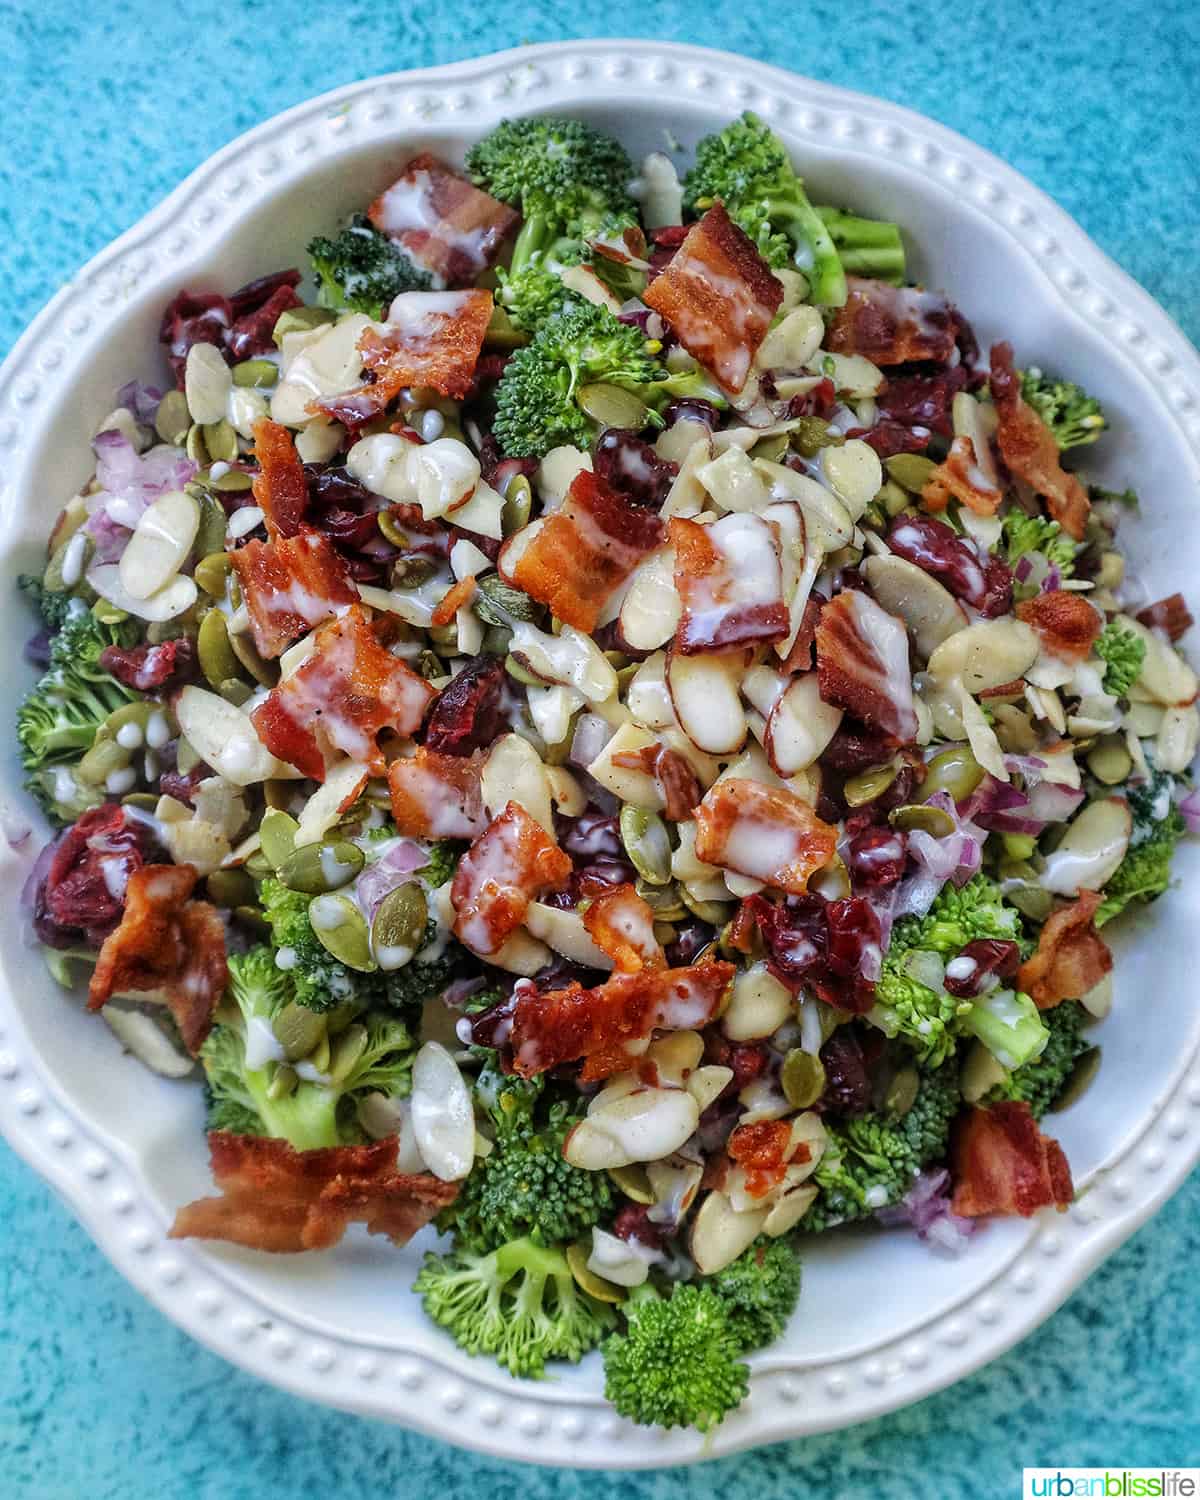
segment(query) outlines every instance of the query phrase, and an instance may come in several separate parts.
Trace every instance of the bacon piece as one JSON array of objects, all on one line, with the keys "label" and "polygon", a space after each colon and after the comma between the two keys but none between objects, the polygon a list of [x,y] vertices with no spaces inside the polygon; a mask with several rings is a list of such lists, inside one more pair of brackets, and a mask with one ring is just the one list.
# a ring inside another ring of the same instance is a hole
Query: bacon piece
[{"label": "bacon piece", "polygon": [[224,926],[216,908],[207,902],[189,900],[198,876],[192,865],[147,865],[129,875],[122,921],[103,943],[89,987],[89,1010],[98,1010],[118,991],[155,992],[171,1010],[187,1050],[195,1056],[211,1029],[213,1013],[228,981]]},{"label": "bacon piece", "polygon": [[619,767],[642,771],[655,779],[664,802],[664,811],[668,819],[677,822],[691,817],[701,797],[699,782],[692,767],[680,752],[658,741],[639,749],[620,752],[613,756],[613,764]]},{"label": "bacon piece", "polygon": [[1089,991],[1113,968],[1112,953],[1094,926],[1095,914],[1103,899],[1101,893],[1082,890],[1077,900],[1054,911],[1042,928],[1035,953],[1022,964],[1018,974],[1018,987],[1032,997],[1039,1009],[1049,1009],[1068,999],[1078,999]]},{"label": "bacon piece", "polygon": [[474,575],[469,575],[454,584],[434,609],[431,616],[431,625],[435,627],[443,627],[454,621],[457,611],[473,599],[476,589],[476,580]]},{"label": "bacon piece", "polygon": [[250,619],[256,648],[264,658],[277,658],[290,642],[358,600],[357,590],[349,578],[346,565],[325,536],[306,528],[296,536],[265,543],[252,540],[231,554]]},{"label": "bacon piece", "polygon": [[816,632],[817,669],[821,698],[902,744],[913,742],[917,733],[917,719],[913,701],[908,638],[904,625],[863,592],[847,588],[823,607]]},{"label": "bacon piece", "polygon": [[600,986],[587,990],[575,980],[562,990],[544,992],[528,989],[521,990],[513,1012],[510,1039],[514,1054],[514,1071],[528,1078],[578,1059],[586,1060],[581,1076],[586,1081],[602,1078],[630,1067],[634,1060],[625,1045],[646,1038],[656,1029],[700,1029],[715,1018],[734,972],[734,965],[723,960],[684,968],[644,970],[629,974],[616,974]]},{"label": "bacon piece", "polygon": [[252,483],[253,499],[262,510],[269,537],[272,541],[296,536],[300,532],[308,502],[307,479],[290,432],[283,426],[267,419],[260,419],[253,424],[255,456],[260,468]]},{"label": "bacon piece", "polygon": [[684,655],[740,649],[748,645],[773,642],[786,638],[790,628],[789,612],[782,593],[782,574],[776,533],[771,523],[755,513],[730,513],[708,526],[679,516],[670,519],[670,536],[676,550],[674,581],[684,607],[676,635],[676,648]]},{"label": "bacon piece", "polygon": [[812,807],[786,788],[774,788],[752,780],[729,778],[717,782],[707,793],[696,812],[696,856],[701,861],[740,873],[792,894],[804,894],[811,874],[829,863],[836,850],[837,830],[817,817]]},{"label": "bacon piece", "polygon": [[482,749],[471,755],[445,754],[420,746],[412,757],[394,760],[387,771],[394,820],[400,833],[409,837],[463,839],[476,837],[488,825],[482,802],[481,777],[486,751]]},{"label": "bacon piece", "polygon": [[410,159],[397,181],[371,204],[367,213],[374,227],[399,243],[413,262],[430,272],[441,286],[468,286],[495,261],[500,246],[519,220],[517,212],[479,189],[428,152]]},{"label": "bacon piece", "polygon": [[784,1178],[789,1164],[806,1162],[811,1159],[811,1147],[804,1141],[791,1150],[792,1124],[790,1120],[760,1120],[736,1127],[730,1136],[726,1148],[729,1158],[741,1168],[744,1176],[746,1193],[753,1198],[765,1198]]},{"label": "bacon piece", "polygon": [[783,287],[746,234],[730,218],[718,200],[690,230],[667,266],[646,288],[644,302],[668,320],[685,349],[714,375],[725,389],[736,394],[745,386],[752,361],[783,298]]},{"label": "bacon piece", "polygon": [[631,884],[625,883],[606,890],[596,897],[583,913],[583,925],[598,947],[611,958],[618,972],[635,973],[645,968],[665,969],[666,959],[662,947],[654,933],[654,917],[652,909]]},{"label": "bacon piece", "polygon": [[940,295],[871,279],[847,277],[847,303],[836,311],[825,340],[825,348],[840,355],[861,355],[877,365],[888,366],[921,361],[947,362],[953,353],[959,320],[952,306]]},{"label": "bacon piece", "polygon": [[1063,1212],[1073,1200],[1074,1190],[1068,1162],[1058,1141],[1041,1133],[1026,1102],[1003,1101],[988,1108],[973,1106],[956,1126],[952,1147],[952,1175],[955,1183],[951,1211],[967,1218],[995,1213],[1030,1217],[1042,1208],[1052,1206]]},{"label": "bacon piece", "polygon": [[536,600],[549,606],[559,620],[589,634],[594,630],[604,604],[644,557],[663,545],[665,534],[662,522],[654,512],[635,506],[594,472],[585,470],[576,475],[561,507],[546,518],[512,570],[511,581]]},{"label": "bacon piece", "polygon": [[1042,592],[1016,606],[1016,615],[1035,629],[1045,650],[1056,657],[1073,662],[1085,660],[1103,627],[1103,618],[1082,594],[1067,590],[1056,589]]},{"label": "bacon piece", "polygon": [[252,719],[261,741],[280,759],[289,761],[310,778],[323,782],[327,755],[341,752],[381,776],[387,767],[376,740],[385,728],[407,738],[418,729],[436,690],[380,644],[363,605],[355,605],[340,619],[323,627],[317,634],[315,650],[294,673],[279,683],[253,712]]},{"label": "bacon piece", "polygon": [[1048,512],[1075,541],[1083,540],[1091,503],[1084,487],[1076,477],[1063,470],[1057,443],[1050,429],[1038,414],[1022,399],[1020,375],[1014,366],[1012,346],[1004,342],[991,346],[990,387],[999,418],[997,440],[1001,455],[1012,474],[1029,485],[1044,499]]},{"label": "bacon piece", "polygon": [[220,1196],[196,1200],[179,1210],[168,1237],[218,1240],[279,1254],[331,1248],[338,1243],[351,1222],[365,1222],[369,1233],[385,1235],[401,1246],[457,1198],[460,1183],[442,1181],[430,1174],[403,1174],[396,1171],[397,1137],[368,1144],[296,1152],[286,1140],[211,1132],[209,1138],[211,1167]]},{"label": "bacon piece", "polygon": [[951,498],[956,498],[974,512],[984,516],[994,515],[1003,498],[1001,490],[990,482],[980,468],[973,441],[969,436],[963,435],[954,439],[946,459],[932,471],[922,490],[920,499],[927,510],[939,512],[945,510]]},{"label": "bacon piece", "polygon": [[475,953],[485,956],[497,953],[511,934],[521,925],[531,900],[544,891],[562,888],[572,873],[572,862],[545,830],[516,801],[509,801],[502,813],[495,817],[459,862],[451,889],[451,901],[456,913],[454,932]]},{"label": "bacon piece", "polygon": [[476,289],[456,292],[406,292],[395,297],[388,311],[384,331],[368,327],[359,342],[365,367],[378,373],[378,383],[387,385],[394,396],[404,386],[431,387],[444,395],[462,400],[470,390],[494,305],[491,291]]},{"label": "bacon piece", "polygon": [[1136,619],[1148,628],[1164,630],[1172,643],[1177,643],[1195,622],[1181,593],[1174,593],[1138,611]]}]

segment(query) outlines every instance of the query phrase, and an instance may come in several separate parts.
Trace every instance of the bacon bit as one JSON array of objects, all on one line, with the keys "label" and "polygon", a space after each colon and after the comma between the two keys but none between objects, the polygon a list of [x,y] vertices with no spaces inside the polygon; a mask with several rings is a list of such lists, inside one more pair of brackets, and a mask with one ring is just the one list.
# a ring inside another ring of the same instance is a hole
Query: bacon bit
[{"label": "bacon bit", "polygon": [[1003,499],[1000,489],[989,485],[980,469],[972,438],[962,435],[954,439],[945,461],[933,470],[921,491],[921,502],[928,511],[945,511],[951,497],[957,499],[975,513],[984,516],[994,515]]},{"label": "bacon bit", "polygon": [[987,1108],[975,1106],[957,1123],[952,1146],[952,1175],[956,1183],[950,1209],[965,1218],[995,1213],[1030,1217],[1040,1209],[1054,1205],[1061,1213],[1072,1203],[1074,1191],[1068,1160],[1057,1141],[1041,1133],[1026,1102],[1004,1101]]},{"label": "bacon bit", "polygon": [[631,884],[625,883],[606,890],[596,897],[583,913],[583,925],[599,948],[611,958],[619,972],[636,973],[645,968],[666,969],[666,959],[661,945],[654,934],[654,915],[652,909]]},{"label": "bacon bit", "polygon": [[1018,987],[1030,995],[1039,1009],[1049,1009],[1068,999],[1078,999],[1089,991],[1113,968],[1112,953],[1095,928],[1094,916],[1102,901],[1102,894],[1083,890],[1076,901],[1056,910],[1042,928],[1035,953],[1022,964],[1018,974]]},{"label": "bacon bit", "polygon": [[1103,616],[1081,595],[1071,591],[1055,589],[1041,593],[1017,604],[1016,611],[1017,617],[1034,628],[1047,652],[1066,661],[1076,662],[1085,660],[1103,627]]},{"label": "bacon bit", "polygon": [[595,473],[583,470],[574,478],[562,506],[545,519],[531,544],[526,547],[512,572],[512,582],[533,598],[549,606],[559,620],[589,634],[594,630],[604,604],[642,559],[662,545],[665,538],[663,524],[654,512],[635,506]]},{"label": "bacon bit", "polygon": [[298,535],[267,543],[252,540],[231,554],[251,623],[256,648],[265,659],[277,658],[291,642],[357,600],[358,594],[347,574],[346,565],[327,538],[307,528]]},{"label": "bacon bit", "polygon": [[331,1248],[338,1243],[351,1222],[365,1222],[369,1233],[385,1235],[401,1246],[457,1198],[460,1183],[442,1181],[429,1174],[403,1174],[396,1171],[397,1137],[368,1144],[296,1152],[286,1140],[212,1132],[208,1135],[213,1178],[222,1195],[194,1201],[178,1211],[168,1237],[218,1240],[279,1254]]},{"label": "bacon bit", "polygon": [[531,900],[544,891],[561,888],[572,875],[572,862],[547,833],[516,801],[511,801],[476,840],[459,863],[451,888],[451,903],[456,913],[454,932],[475,953],[485,956],[497,953],[511,934],[521,925]]},{"label": "bacon bit", "polygon": [[198,666],[195,644],[188,636],[155,644],[147,643],[127,649],[115,645],[104,648],[100,655],[100,665],[123,683],[144,693],[163,688],[169,692],[195,679]]},{"label": "bacon bit", "polygon": [[469,575],[454,584],[434,609],[431,616],[431,626],[436,627],[444,627],[453,622],[459,608],[467,606],[474,597],[476,589],[476,579],[474,575]]},{"label": "bacon bit", "polygon": [[1014,367],[1012,347],[1006,342],[991,346],[990,387],[999,418],[997,441],[1004,462],[1015,476],[1029,485],[1044,499],[1048,512],[1074,540],[1082,542],[1090,509],[1090,502],[1086,490],[1077,478],[1063,470],[1058,447],[1051,431],[1041,418],[1022,398],[1020,376]]},{"label": "bacon bit", "polygon": [[250,716],[261,740],[275,754],[318,782],[324,781],[326,755],[341,752],[367,767],[373,775],[383,775],[387,766],[375,739],[384,728],[409,737],[419,728],[436,690],[380,644],[363,605],[355,605],[340,619],[323,627],[317,634],[315,650],[298,669],[274,688]]},{"label": "bacon bit", "polygon": [[805,604],[797,634],[787,655],[780,664],[779,670],[786,676],[811,670],[814,664],[814,650],[816,631],[826,599],[822,594],[814,590]]},{"label": "bacon bit", "polygon": [[103,943],[89,987],[89,1010],[98,1010],[118,991],[158,992],[175,1019],[185,1046],[194,1057],[211,1029],[213,1013],[228,982],[224,927],[216,908],[207,902],[189,900],[198,876],[192,865],[147,865],[129,875],[121,923]]},{"label": "bacon bit", "polygon": [[1137,612],[1136,619],[1148,628],[1164,630],[1172,643],[1177,642],[1194,625],[1194,620],[1181,594],[1177,593],[1159,600]]},{"label": "bacon bit", "polygon": [[[726,1149],[729,1157],[742,1168],[745,1175],[745,1190],[750,1197],[764,1198],[783,1178],[790,1159],[788,1153],[792,1131],[791,1120],[763,1120],[735,1127],[729,1138]],[[803,1142],[803,1160],[808,1160],[812,1152]],[[799,1150],[793,1155],[800,1156]]]},{"label": "bacon bit", "polygon": [[513,1013],[511,1035],[515,1072],[527,1078],[583,1058],[582,1081],[593,1081],[627,1069],[633,1061],[625,1045],[647,1037],[656,1029],[699,1029],[714,1019],[734,972],[734,965],[723,960],[684,968],[644,970],[633,974],[617,974],[598,987],[587,990],[575,980],[558,992],[521,991]]},{"label": "bacon bit", "polygon": [[917,733],[917,718],[913,702],[908,639],[904,624],[886,612],[867,595],[856,590],[845,590],[824,606],[816,631],[817,666],[821,698],[902,744],[913,742]]},{"label": "bacon bit", "polygon": [[740,778],[731,778],[716,782],[696,809],[696,855],[699,860],[758,879],[773,887],[794,894],[804,894],[811,874],[828,864],[836,851],[837,829],[822,821],[810,806],[791,791]]},{"label": "bacon bit", "polygon": [[704,367],[711,370],[725,390],[736,393],[745,386],[752,361],[783,298],[783,288],[746,234],[729,217],[719,200],[693,225],[668,264],[646,289],[643,301],[669,321],[683,346]]},{"label": "bacon bit", "polygon": [[390,385],[393,395],[406,386],[431,387],[443,395],[461,400],[469,392],[493,308],[492,293],[482,288],[454,293],[409,292],[397,297],[391,304],[383,333],[368,327],[358,344],[366,367],[378,373],[380,382]]},{"label": "bacon bit", "polygon": [[691,817],[701,798],[701,791],[695,772],[683,755],[658,741],[641,749],[620,752],[613,756],[613,765],[643,772],[654,778],[664,799],[664,810],[668,819],[678,822]]},{"label": "bacon bit", "polygon": [[397,181],[371,204],[367,213],[374,227],[399,243],[414,262],[434,275],[445,286],[468,286],[494,262],[501,245],[520,218],[514,210],[479,189],[428,152],[410,159]]},{"label": "bacon bit", "polygon": [[282,425],[264,418],[253,423],[255,456],[260,468],[252,483],[253,499],[262,510],[269,537],[272,541],[296,536],[300,532],[308,502],[307,479],[290,432]]},{"label": "bacon bit", "polygon": [[749,645],[774,642],[785,638],[790,628],[789,613],[784,601],[776,535],[771,523],[754,514],[730,513],[709,526],[676,516],[669,521],[671,540],[676,550],[674,581],[684,607],[676,636],[676,648],[684,655],[741,649]]},{"label": "bacon bit", "polygon": [[445,754],[420,746],[412,757],[394,760],[387,771],[394,820],[401,835],[422,838],[474,838],[488,826],[482,803],[481,778],[486,751],[482,749],[471,755]]},{"label": "bacon bit", "polygon": [[836,311],[824,347],[838,354],[863,356],[880,367],[927,361],[946,363],[954,352],[958,320],[953,307],[940,296],[912,288],[898,288],[877,280],[847,277],[848,294],[845,305]]}]

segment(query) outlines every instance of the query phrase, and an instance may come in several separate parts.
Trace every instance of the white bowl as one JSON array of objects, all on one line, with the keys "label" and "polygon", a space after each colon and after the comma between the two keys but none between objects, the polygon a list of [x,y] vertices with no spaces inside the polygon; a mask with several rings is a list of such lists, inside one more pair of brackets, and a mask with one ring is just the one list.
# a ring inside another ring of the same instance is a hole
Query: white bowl
[{"label": "white bowl", "polygon": [[[1178,1186],[1200,1155],[1200,1026],[1192,967],[1200,905],[1200,857],[1185,846],[1178,863],[1187,883],[1129,926],[1118,943],[1116,1008],[1099,1033],[1107,1055],[1096,1086],[1054,1124],[1074,1168],[1080,1196],[1066,1215],[987,1224],[960,1261],[943,1260],[904,1232],[826,1235],[806,1252],[806,1288],[787,1338],[755,1358],[751,1397],[706,1446],[694,1434],[633,1428],[605,1406],[598,1357],[543,1384],[514,1381],[489,1362],[468,1359],[428,1322],[408,1290],[422,1251],[353,1235],[332,1253],[288,1258],[164,1239],[175,1208],[209,1188],[199,1089],[151,1077],[51,982],[26,937],[15,895],[33,854],[5,855],[4,878],[12,895],[0,914],[0,1123],[11,1144],[60,1191],[119,1270],[180,1326],[233,1362],[298,1394],[503,1456],[555,1464],[624,1467],[670,1464],[851,1424],[916,1400],[972,1371],[1034,1328]],[[453,159],[505,114],[571,111],[619,135],[635,156],[674,136],[686,145],[751,106],[786,139],[818,200],[835,200],[903,225],[915,276],[952,294],[984,340],[1010,338],[1020,358],[1080,378],[1113,418],[1098,478],[1138,487],[1147,505],[1132,546],[1152,597],[1194,583],[1200,558],[1194,511],[1200,456],[1200,359],[1165,314],[1054,205],[1007,166],[956,135],[908,111],[719,52],[641,40],[536,46],[458,65],[360,82],[286,112],[233,142],[84,269],[38,317],[0,370],[0,514],[6,578],[35,563],[57,508],[89,474],[89,436],[126,379],[162,377],[155,344],[160,309],[181,286],[231,287],[302,258],[303,243],[385,187],[405,155],[427,148]],[[12,652],[32,627],[15,589],[2,590],[0,616]],[[4,800],[28,812],[11,737],[3,753]],[[8,725],[30,673],[6,673],[0,721]]]}]

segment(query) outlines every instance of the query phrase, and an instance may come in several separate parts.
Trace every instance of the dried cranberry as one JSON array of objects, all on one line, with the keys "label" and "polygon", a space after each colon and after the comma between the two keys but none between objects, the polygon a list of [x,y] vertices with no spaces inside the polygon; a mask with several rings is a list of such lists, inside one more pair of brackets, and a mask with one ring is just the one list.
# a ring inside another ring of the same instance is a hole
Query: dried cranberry
[{"label": "dried cranberry", "polygon": [[[972,998],[992,987],[995,981],[1012,977],[1021,964],[1020,950],[1016,941],[979,939],[969,942],[947,966],[947,972],[943,981],[946,992],[959,998]],[[949,971],[959,966],[965,969],[968,963],[972,965],[970,971],[953,977]]]},{"label": "dried cranberry", "polygon": [[822,764],[832,770],[853,774],[884,763],[895,753],[896,743],[891,737],[848,719],[844,719],[821,757]]},{"label": "dried cranberry", "polygon": [[960,365],[933,375],[894,375],[888,378],[876,401],[880,415],[906,428],[921,427],[945,437],[953,436],[951,409],[954,395],[967,387],[969,373]]},{"label": "dried cranberry", "polygon": [[816,416],[826,420],[832,415],[837,405],[836,388],[832,379],[824,377],[806,393],[792,397],[788,404],[786,416],[790,419],[805,416]]},{"label": "dried cranberry", "polygon": [[918,432],[892,421],[885,420],[868,429],[856,428],[846,433],[849,438],[859,438],[874,450],[881,460],[903,453],[924,453],[930,442],[929,434]]},{"label": "dried cranberry", "polygon": [[630,429],[609,428],[599,438],[594,449],[594,465],[596,473],[637,505],[660,508],[678,472],[678,465],[659,457],[652,446]]},{"label": "dried cranberry", "polygon": [[907,856],[907,837],[903,832],[887,826],[870,826],[853,835],[847,846],[846,862],[854,885],[870,888],[881,888],[893,885],[901,879],[904,873]]},{"label": "dried cranberry", "polygon": [[515,993],[470,1018],[470,1037],[472,1045],[496,1049],[503,1048],[508,1042],[518,998]]},{"label": "dried cranberry", "polygon": [[621,857],[624,851],[617,818],[590,806],[574,820],[562,820],[564,826],[559,841],[562,847],[573,856],[592,859],[602,856]]},{"label": "dried cranberry", "polygon": [[160,326],[159,337],[175,377],[177,386],[182,390],[187,354],[194,344],[211,343],[224,351],[225,339],[234,318],[230,302],[220,294],[193,293],[185,290],[180,292],[165,309]]},{"label": "dried cranberry", "polygon": [[879,917],[869,902],[862,896],[853,896],[830,902],[824,911],[828,933],[827,962],[832,972],[839,977],[848,978],[877,973],[881,955],[882,931]]},{"label": "dried cranberry", "polygon": [[626,860],[603,857],[591,861],[575,870],[570,878],[569,888],[575,895],[576,901],[592,897],[621,884],[632,884],[637,878],[635,869]]},{"label": "dried cranberry", "polygon": [[294,289],[301,280],[301,272],[293,267],[265,275],[247,283],[232,293],[229,299],[232,313],[235,319],[263,307],[279,289]]},{"label": "dried cranberry", "polygon": [[612,1233],[626,1242],[634,1241],[655,1250],[662,1249],[664,1227],[653,1224],[649,1219],[647,1206],[627,1201],[618,1212],[612,1224]]},{"label": "dried cranberry", "polygon": [[759,894],[745,899],[743,910],[750,913],[758,927],[766,949],[769,969],[785,984],[795,990],[826,957],[827,934],[822,903],[817,897],[799,898],[785,904],[772,902]]},{"label": "dried cranberry", "polygon": [[123,683],[141,692],[163,689],[170,691],[194,679],[198,666],[194,642],[187,636],[155,645],[143,644],[129,649],[110,645],[100,653],[100,665]]},{"label": "dried cranberry", "polygon": [[430,750],[445,754],[467,756],[495,741],[504,730],[503,697],[506,677],[503,662],[497,657],[478,656],[458,673],[433,702],[425,724],[424,742]]},{"label": "dried cranberry", "polygon": [[363,508],[371,503],[371,493],[344,468],[336,466],[327,467],[313,464],[305,464],[304,469],[310,500],[316,506],[327,506],[350,510]]},{"label": "dried cranberry", "polygon": [[275,351],[274,328],[281,315],[290,309],[301,305],[300,299],[290,285],[280,285],[261,306],[238,317],[227,335],[227,349],[235,361],[242,361]]},{"label": "dried cranberry", "polygon": [[358,551],[378,533],[377,515],[372,512],[361,514],[338,508],[330,508],[320,513],[314,520],[315,528],[340,547]]},{"label": "dried cranberry", "polygon": [[155,846],[148,827],[127,817],[125,809],[115,804],[105,804],[82,815],[56,846],[44,883],[35,900],[35,926],[42,941],[53,947],[70,947],[81,938],[96,948],[119,923],[124,906],[124,891],[130,875],[140,869]]},{"label": "dried cranberry", "polygon": [[651,231],[651,238],[656,244],[674,247],[681,245],[690,231],[691,225],[676,224],[659,226]]},{"label": "dried cranberry", "polygon": [[990,619],[1009,612],[1012,600],[1012,574],[1006,563],[998,557],[989,555],[984,559],[948,525],[934,518],[913,513],[902,516],[892,526],[886,541],[892,551],[942,582],[952,593]]},{"label": "dried cranberry", "polygon": [[706,923],[693,919],[676,927],[676,938],[665,949],[669,967],[684,967],[693,964],[698,956],[714,939],[715,929]]},{"label": "dried cranberry", "polygon": [[171,797],[190,806],[193,805],[194,794],[199,783],[212,775],[212,771],[205,764],[199,764],[184,774],[176,768],[163,772],[159,779],[159,790],[161,795]]},{"label": "dried cranberry", "polygon": [[1178,641],[1194,624],[1194,620],[1181,594],[1176,593],[1155,602],[1139,611],[1136,616],[1137,620],[1148,628],[1164,630],[1172,642]]},{"label": "dried cranberry", "polygon": [[720,413],[714,404],[701,398],[694,397],[676,399],[669,403],[664,412],[664,423],[668,428],[681,420],[700,421],[714,431],[720,424]]},{"label": "dried cranberry", "polygon": [[848,1116],[860,1115],[868,1111],[871,1105],[871,1085],[866,1059],[857,1031],[848,1026],[838,1027],[821,1048],[819,1055],[825,1071],[825,1088],[819,1103],[820,1110]]}]

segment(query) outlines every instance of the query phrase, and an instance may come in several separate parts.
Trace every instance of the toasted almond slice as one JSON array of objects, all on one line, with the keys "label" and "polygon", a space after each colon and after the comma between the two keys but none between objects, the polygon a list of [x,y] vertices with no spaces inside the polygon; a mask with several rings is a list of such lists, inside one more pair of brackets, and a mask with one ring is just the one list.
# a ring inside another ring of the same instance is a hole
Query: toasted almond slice
[{"label": "toasted almond slice", "polygon": [[943,682],[961,677],[964,687],[972,694],[978,694],[1022,677],[1038,658],[1040,645],[1036,632],[1028,625],[1011,617],[982,620],[948,636],[930,655],[928,666],[931,676]]},{"label": "toasted almond slice", "polygon": [[176,702],[175,709],[181,732],[200,757],[226,780],[238,786],[250,785],[289,772],[292,768],[284,768],[261,742],[250,718],[242,709],[209,691],[189,684],[182,689]]},{"label": "toasted almond slice", "polygon": [[645,558],[635,569],[625,589],[618,616],[620,636],[633,651],[653,651],[667,643],[674,636],[682,611],[682,605],[674,580],[675,552],[673,547],[665,547]]},{"label": "toasted almond slice", "polygon": [[696,1214],[689,1235],[689,1253],[702,1275],[711,1275],[727,1266],[749,1246],[762,1230],[767,1218],[768,1209],[755,1209],[742,1213],[735,1212],[726,1193],[714,1190],[707,1195]]},{"label": "toasted almond slice", "polygon": [[927,660],[942,642],[968,625],[967,612],[941,583],[916,565],[894,554],[869,557],[861,566],[873,595],[882,608],[902,619],[913,635],[919,655]]},{"label": "toasted almond slice", "polygon": [[532,902],[528,908],[525,919],[525,926],[532,935],[569,960],[587,967],[607,971],[613,969],[613,960],[593,942],[578,911],[554,908],[539,902]]},{"label": "toasted almond slice", "polygon": [[709,654],[686,656],[671,651],[667,656],[666,679],[678,722],[695,747],[708,754],[718,756],[733,754],[742,747],[747,733],[746,715],[741,704],[739,692],[740,661],[736,658]]},{"label": "toasted almond slice", "polygon": [[797,774],[813,764],[830,743],[842,720],[842,710],[826,703],[820,696],[817,673],[811,672],[793,677],[777,700],[768,716],[763,744],[769,762],[778,775],[785,777]]},{"label": "toasted almond slice", "polygon": [[549,785],[541,759],[531,744],[519,735],[510,732],[495,742],[483,767],[481,778],[481,791],[484,804],[490,816],[497,817],[510,800],[516,802],[553,837],[554,825]]},{"label": "toasted almond slice", "polygon": [[144,601],[162,589],[178,572],[194,543],[199,523],[199,507],[196,500],[185,491],[171,491],[156,499],[140,517],[118,564],[120,583],[131,597]]},{"label": "toasted almond slice", "polygon": [[1127,802],[1123,798],[1111,797],[1090,802],[1071,823],[1059,844],[1046,858],[1046,867],[1040,882],[1045,889],[1060,895],[1075,896],[1082,890],[1098,891],[1107,883],[1128,851],[1132,828],[1132,819]]},{"label": "toasted almond slice", "polygon": [[155,592],[147,597],[136,597],[128,592],[121,579],[119,563],[95,565],[87,574],[87,580],[99,595],[127,613],[152,623],[161,623],[177,617],[191,607],[198,595],[197,586],[191,577],[177,573]]}]

